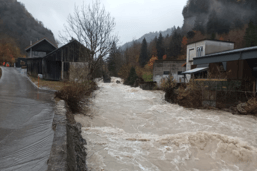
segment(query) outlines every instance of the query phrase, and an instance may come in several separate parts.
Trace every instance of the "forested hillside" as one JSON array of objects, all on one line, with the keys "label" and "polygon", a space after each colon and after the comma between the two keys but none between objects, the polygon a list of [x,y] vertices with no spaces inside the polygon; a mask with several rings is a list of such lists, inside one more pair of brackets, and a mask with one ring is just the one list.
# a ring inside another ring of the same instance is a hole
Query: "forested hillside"
[{"label": "forested hillside", "polygon": [[187,44],[193,42],[205,39],[211,39],[235,42],[235,49],[252,46],[257,46],[257,11],[255,10],[257,7],[257,0],[188,0],[182,12],[184,19],[184,25],[181,27],[173,28],[171,32],[164,36],[160,33],[151,41],[147,41],[147,37],[142,37],[140,42],[136,41],[132,42],[130,47],[127,47],[124,51],[123,49],[117,50],[109,56],[108,61],[112,61],[112,66],[118,66],[116,67],[110,67],[110,70],[116,69],[113,75],[118,76],[123,78],[127,78],[131,68],[135,68],[138,76],[143,78],[149,80],[147,76],[152,73],[152,67],[155,60],[166,59],[171,59],[175,60],[180,59],[186,59],[186,48]]},{"label": "forested hillside", "polygon": [[170,28],[164,31],[154,32],[152,32],[145,34],[141,37],[140,38],[130,42],[128,42],[121,46],[121,49],[124,50],[127,48],[131,47],[134,41],[135,42],[139,42],[139,43],[143,41],[143,39],[146,39],[147,42],[151,42],[156,36],[157,38],[160,33],[164,36],[168,36],[171,35],[171,34],[175,28],[175,27],[171,28]]},{"label": "forested hillside", "polygon": [[55,40],[52,31],[44,27],[43,23],[34,18],[26,9],[24,5],[16,0],[0,0],[0,39],[5,39],[6,42],[9,38],[16,42],[17,45],[21,52],[22,53],[26,52],[24,50],[30,43],[30,41],[33,41],[33,43],[45,37],[54,43],[55,43]]}]

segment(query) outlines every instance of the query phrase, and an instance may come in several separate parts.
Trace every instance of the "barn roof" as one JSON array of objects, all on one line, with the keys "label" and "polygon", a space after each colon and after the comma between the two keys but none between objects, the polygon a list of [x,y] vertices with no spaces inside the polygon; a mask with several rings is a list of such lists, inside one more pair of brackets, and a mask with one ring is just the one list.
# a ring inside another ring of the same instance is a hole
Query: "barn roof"
[{"label": "barn roof", "polygon": [[48,39],[44,38],[40,40],[31,45],[25,49],[26,52],[30,51],[31,48],[33,51],[44,52],[50,53],[51,52],[55,50],[56,49],[58,48],[51,42]]}]

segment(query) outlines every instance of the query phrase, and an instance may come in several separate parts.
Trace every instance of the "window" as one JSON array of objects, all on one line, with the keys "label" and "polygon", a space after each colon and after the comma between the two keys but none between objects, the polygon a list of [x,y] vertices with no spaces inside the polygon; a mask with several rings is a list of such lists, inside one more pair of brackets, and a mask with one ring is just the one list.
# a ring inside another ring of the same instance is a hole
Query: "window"
[{"label": "window", "polygon": [[165,71],[164,70],[163,75],[169,75],[170,73],[170,71]]},{"label": "window", "polygon": [[199,47],[197,49],[197,57],[199,57],[203,56],[203,46]]},{"label": "window", "polygon": [[189,56],[188,60],[190,61],[193,60],[194,54],[195,53],[194,49],[189,49]]},{"label": "window", "polygon": [[183,75],[182,72],[183,71],[178,71],[178,75]]}]

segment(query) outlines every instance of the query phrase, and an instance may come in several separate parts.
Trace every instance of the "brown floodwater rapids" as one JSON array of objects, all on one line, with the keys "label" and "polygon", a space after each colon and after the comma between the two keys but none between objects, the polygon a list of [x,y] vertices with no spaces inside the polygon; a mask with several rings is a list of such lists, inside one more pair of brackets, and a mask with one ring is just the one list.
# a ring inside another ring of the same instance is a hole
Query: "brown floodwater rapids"
[{"label": "brown floodwater rapids", "polygon": [[178,105],[167,103],[164,99],[164,92],[160,91],[146,91],[139,88],[135,88],[115,83],[120,78],[112,78],[112,82],[108,83],[98,82],[99,90],[95,91],[90,103],[90,117],[79,114],[75,116],[76,121],[82,123],[82,136],[87,142],[87,164],[88,170],[97,171],[193,171],[257,171],[257,118],[253,116],[241,116],[218,110],[209,110],[187,109]]}]

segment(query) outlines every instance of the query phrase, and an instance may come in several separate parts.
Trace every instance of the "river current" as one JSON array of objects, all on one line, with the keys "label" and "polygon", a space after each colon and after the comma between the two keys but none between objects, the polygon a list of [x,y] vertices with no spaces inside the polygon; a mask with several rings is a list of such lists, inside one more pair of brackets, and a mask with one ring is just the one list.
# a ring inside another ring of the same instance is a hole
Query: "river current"
[{"label": "river current", "polygon": [[135,88],[115,83],[120,78],[112,78],[112,82],[108,83],[98,82],[99,90],[95,91],[90,103],[90,109],[89,113],[92,117],[77,114],[75,117],[76,121],[82,123],[82,136],[87,142],[87,165],[89,170],[96,171],[184,171],[257,171],[257,118],[253,116],[241,116],[218,110],[209,110],[187,109],[178,105],[167,103],[164,99],[164,92],[160,91],[146,91],[139,88]]}]

